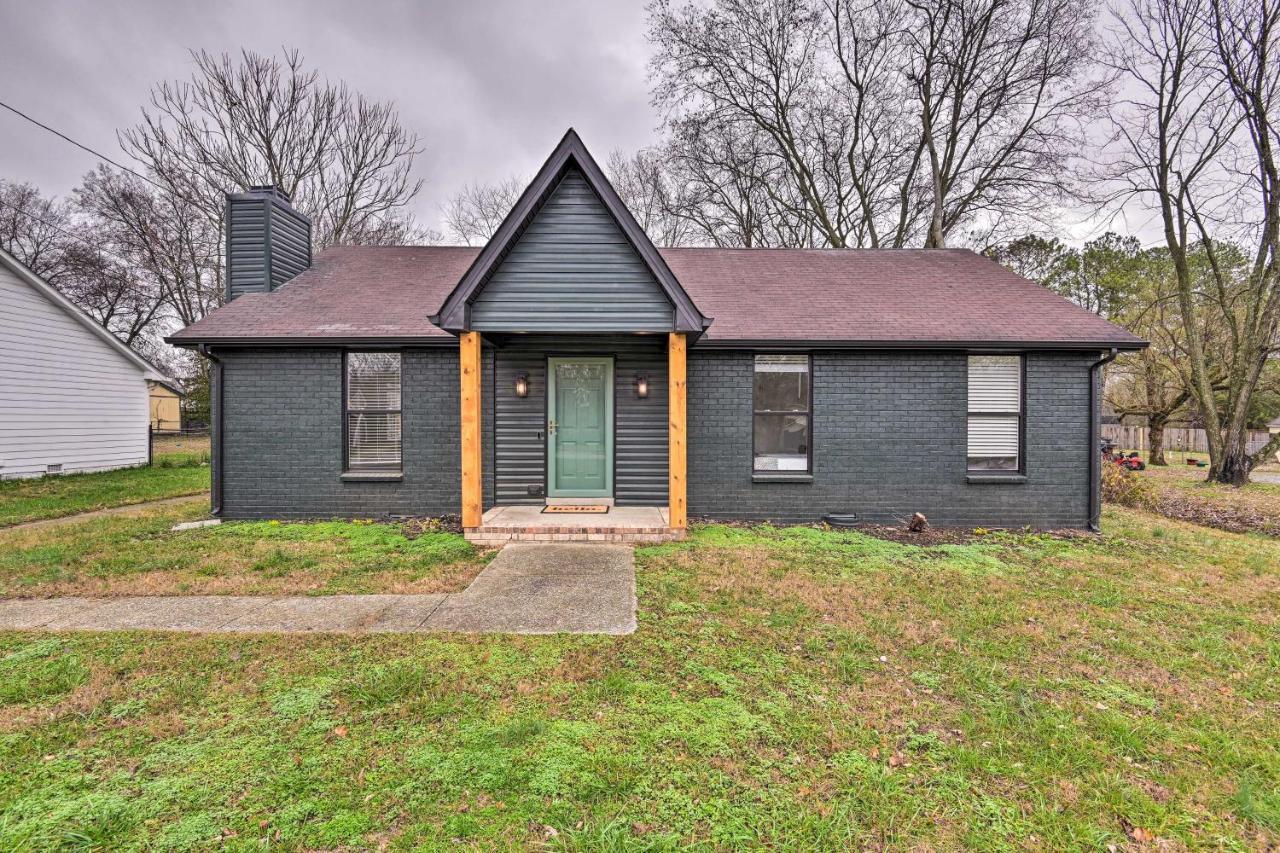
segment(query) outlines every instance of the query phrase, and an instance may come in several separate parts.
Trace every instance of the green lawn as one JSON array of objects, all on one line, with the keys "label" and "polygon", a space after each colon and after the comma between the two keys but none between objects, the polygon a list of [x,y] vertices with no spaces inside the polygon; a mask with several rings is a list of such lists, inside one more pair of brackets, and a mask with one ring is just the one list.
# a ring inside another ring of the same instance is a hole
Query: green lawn
[{"label": "green lawn", "polygon": [[0,527],[35,520],[65,516],[95,510],[209,491],[210,479],[207,450],[157,454],[153,466],[82,474],[73,474],[21,480],[0,480]]},{"label": "green lawn", "polygon": [[54,528],[0,531],[0,596],[45,597],[64,595],[105,596],[171,594],[298,594],[447,592],[461,590],[488,560],[459,536],[432,529],[407,537],[399,525],[339,521],[312,523],[236,522],[196,530],[172,531],[173,524],[208,515],[208,501],[195,500],[175,506],[141,508],[126,515],[105,516]]},{"label": "green lawn", "polygon": [[[690,542],[638,551],[640,628],[632,637],[382,636],[0,635],[0,849],[99,848],[438,848],[461,842],[479,848],[666,849],[678,846],[826,848],[1096,848],[1158,838],[1193,847],[1264,848],[1280,837],[1280,542],[1112,509],[1103,541],[1010,535],[927,549],[843,533],[797,529],[701,527]],[[143,544],[165,538],[145,517],[135,533]]]}]

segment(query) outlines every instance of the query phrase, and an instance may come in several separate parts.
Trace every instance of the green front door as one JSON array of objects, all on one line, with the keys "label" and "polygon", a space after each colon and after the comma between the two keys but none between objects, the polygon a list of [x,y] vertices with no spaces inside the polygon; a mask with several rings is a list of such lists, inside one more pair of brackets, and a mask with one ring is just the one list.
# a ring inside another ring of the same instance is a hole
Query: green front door
[{"label": "green front door", "polygon": [[613,497],[613,362],[611,358],[592,358],[550,358],[548,365],[548,497]]}]

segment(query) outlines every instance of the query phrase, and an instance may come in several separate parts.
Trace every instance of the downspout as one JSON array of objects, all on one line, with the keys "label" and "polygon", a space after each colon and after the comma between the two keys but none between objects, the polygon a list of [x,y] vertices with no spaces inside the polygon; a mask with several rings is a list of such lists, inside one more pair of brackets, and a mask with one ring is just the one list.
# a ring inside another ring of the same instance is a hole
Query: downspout
[{"label": "downspout", "polygon": [[1089,510],[1088,530],[1095,533],[1100,532],[1100,522],[1102,509],[1101,492],[1100,422],[1101,406],[1101,389],[1099,381],[1099,372],[1103,366],[1115,360],[1118,355],[1118,349],[1113,347],[1110,352],[1089,366],[1089,385],[1090,393],[1089,416]]},{"label": "downspout", "polygon": [[197,351],[212,363],[213,367],[210,392],[211,418],[211,516],[221,517],[223,508],[222,480],[223,460],[222,450],[223,404],[223,362],[213,354],[207,344],[198,344]]}]

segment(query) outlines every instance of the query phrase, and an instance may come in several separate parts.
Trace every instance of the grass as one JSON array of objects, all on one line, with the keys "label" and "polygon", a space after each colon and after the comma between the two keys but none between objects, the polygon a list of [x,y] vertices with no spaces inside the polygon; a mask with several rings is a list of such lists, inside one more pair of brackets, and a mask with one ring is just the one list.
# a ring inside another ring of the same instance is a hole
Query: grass
[{"label": "grass", "polygon": [[1280,537],[1280,483],[1268,481],[1280,472],[1280,466],[1273,464],[1261,466],[1255,471],[1255,480],[1240,488],[1205,481],[1206,470],[1180,464],[1171,459],[1169,466],[1150,466],[1137,475],[1154,487],[1157,499],[1152,508],[1166,515],[1237,531],[1257,531]]},{"label": "grass", "polygon": [[[661,850],[681,847],[1097,848],[1153,838],[1191,847],[1259,849],[1280,839],[1280,541],[1222,532],[1133,511],[1108,509],[1103,540],[998,534],[965,545],[927,548],[804,528],[699,528],[689,542],[638,550],[639,631],[630,637],[417,635],[354,637],[10,633],[0,640],[0,848],[434,849],[439,847]],[[221,538],[170,538],[145,516],[132,531],[146,560],[225,544]],[[240,531],[259,548],[304,542],[282,525]],[[390,534],[371,525],[369,549]],[[128,536],[127,528],[106,526],[100,535]]]},{"label": "grass", "polygon": [[154,456],[160,456],[176,453],[184,453],[209,454],[211,450],[211,440],[209,436],[155,435],[152,439],[152,450]]},{"label": "grass", "polygon": [[0,595],[9,596],[207,594],[298,594],[442,592],[462,589],[479,570],[484,558],[459,536],[429,531],[409,540],[397,525],[338,521],[318,523],[236,522],[209,528],[172,532],[174,523],[207,515],[207,505],[197,502],[139,510],[126,516],[108,516],[56,527],[0,532]]},{"label": "grass", "polygon": [[173,497],[198,494],[209,490],[210,473],[208,450],[197,448],[155,454],[153,465],[111,471],[50,476],[31,479],[0,480],[0,528],[30,521],[64,516]]}]

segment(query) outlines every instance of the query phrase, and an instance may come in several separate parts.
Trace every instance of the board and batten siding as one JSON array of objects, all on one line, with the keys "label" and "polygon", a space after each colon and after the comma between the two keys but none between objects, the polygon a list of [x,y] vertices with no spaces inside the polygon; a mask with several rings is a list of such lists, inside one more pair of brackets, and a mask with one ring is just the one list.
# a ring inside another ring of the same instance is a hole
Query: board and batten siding
[{"label": "board and batten siding", "polygon": [[0,478],[39,476],[58,465],[63,473],[103,470],[147,463],[148,455],[149,397],[143,371],[5,266],[0,265]]},{"label": "board and batten siding", "polygon": [[471,328],[478,331],[541,332],[667,332],[674,327],[674,309],[669,299],[580,171],[570,168],[471,303]]}]

